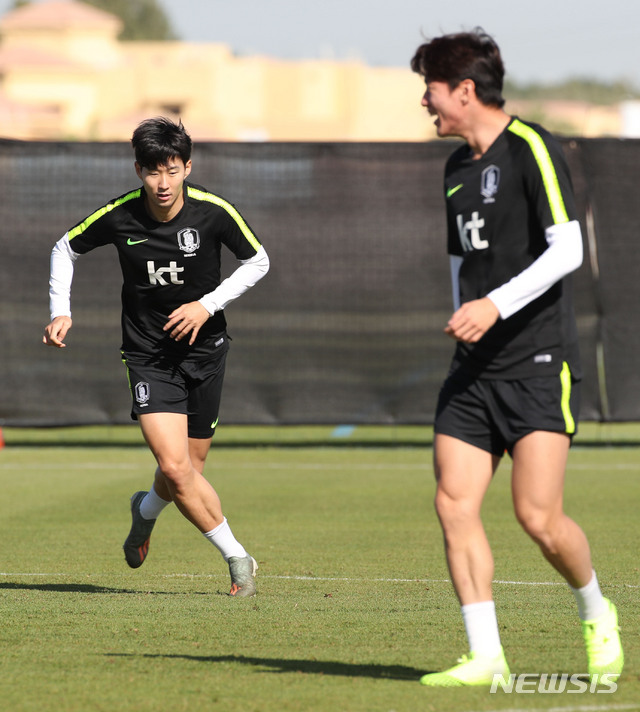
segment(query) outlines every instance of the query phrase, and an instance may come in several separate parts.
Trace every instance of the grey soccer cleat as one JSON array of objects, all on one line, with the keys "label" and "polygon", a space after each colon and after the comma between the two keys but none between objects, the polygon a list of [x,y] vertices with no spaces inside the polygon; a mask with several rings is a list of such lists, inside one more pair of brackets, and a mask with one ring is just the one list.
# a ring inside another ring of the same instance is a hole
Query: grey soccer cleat
[{"label": "grey soccer cleat", "polygon": [[140,505],[147,493],[146,491],[138,491],[131,498],[131,505],[132,525],[128,536],[123,545],[126,561],[131,568],[137,568],[141,566],[145,559],[148,553],[150,536],[157,519],[148,520],[143,518],[140,512]]},{"label": "grey soccer cleat", "polygon": [[247,554],[247,557],[231,557],[228,561],[231,580],[231,588],[229,595],[233,597],[250,597],[256,594],[255,576],[258,568],[258,564],[253,557]]}]

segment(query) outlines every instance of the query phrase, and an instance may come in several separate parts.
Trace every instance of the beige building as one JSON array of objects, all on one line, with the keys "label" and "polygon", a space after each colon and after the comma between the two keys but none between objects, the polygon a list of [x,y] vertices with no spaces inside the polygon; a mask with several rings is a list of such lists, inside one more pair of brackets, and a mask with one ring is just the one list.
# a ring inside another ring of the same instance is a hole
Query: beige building
[{"label": "beige building", "polygon": [[[29,139],[127,140],[140,119],[159,114],[181,117],[195,140],[352,141],[420,141],[435,137],[433,125],[420,106],[424,82],[408,68],[374,68],[357,61],[284,61],[262,56],[238,57],[225,44],[172,42],[120,42],[121,21],[117,17],[75,0],[51,0],[21,7],[0,17],[0,138]],[[618,134],[620,121],[617,109],[573,105],[562,107],[562,117],[568,131],[584,135]],[[518,106],[517,110],[526,117],[528,106]]]},{"label": "beige building", "polygon": [[157,114],[180,115],[195,138],[218,140],[413,140],[426,138],[431,129],[420,106],[421,80],[408,69],[373,69],[359,62],[309,61],[281,61],[262,56],[236,57],[225,44],[169,42],[119,42],[121,23],[117,17],[75,0],[52,0],[15,9],[0,19],[0,136],[30,139],[119,140],[129,138],[132,128],[141,118]]}]

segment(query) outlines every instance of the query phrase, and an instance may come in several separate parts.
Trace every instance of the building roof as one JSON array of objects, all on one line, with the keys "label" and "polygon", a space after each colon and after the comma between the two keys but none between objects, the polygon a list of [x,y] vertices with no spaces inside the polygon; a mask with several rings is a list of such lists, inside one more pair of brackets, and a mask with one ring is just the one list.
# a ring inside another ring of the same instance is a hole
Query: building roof
[{"label": "building roof", "polygon": [[31,3],[10,12],[0,19],[0,31],[34,29],[94,29],[98,28],[109,29],[119,32],[124,24],[117,16],[76,0],[50,0],[46,2]]}]

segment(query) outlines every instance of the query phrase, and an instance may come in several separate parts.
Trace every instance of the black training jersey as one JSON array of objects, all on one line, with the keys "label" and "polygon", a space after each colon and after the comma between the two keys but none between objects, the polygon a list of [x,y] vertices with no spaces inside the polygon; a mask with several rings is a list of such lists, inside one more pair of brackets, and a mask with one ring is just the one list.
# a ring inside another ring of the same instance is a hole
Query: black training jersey
[{"label": "black training jersey", "polygon": [[[445,172],[445,198],[447,207],[448,253],[463,257],[459,278],[461,304],[484,296],[520,273],[535,261],[547,247],[545,228],[577,219],[570,174],[559,143],[541,127],[514,118],[481,159],[474,159],[468,145],[461,147],[449,158]],[[579,375],[577,336],[571,301],[570,279],[564,278],[539,297],[508,318],[499,320],[476,344],[457,343],[453,367],[490,378],[519,378],[531,376],[559,374],[565,360],[575,376]]]},{"label": "black training jersey", "polygon": [[92,214],[68,232],[70,246],[76,253],[83,254],[101,245],[112,244],[117,248],[123,277],[122,298],[122,347],[128,354],[163,355],[175,358],[207,356],[212,350],[217,334],[225,330],[226,322],[223,311],[216,312],[201,328],[194,344],[190,346],[186,337],[177,343],[162,330],[171,312],[183,304],[198,300],[218,286],[221,280],[221,248],[223,244],[240,260],[251,259],[260,247],[259,241],[235,207],[225,200],[201,187],[184,182],[184,205],[178,215],[168,222],[157,222],[146,212],[143,187],[118,197]]}]

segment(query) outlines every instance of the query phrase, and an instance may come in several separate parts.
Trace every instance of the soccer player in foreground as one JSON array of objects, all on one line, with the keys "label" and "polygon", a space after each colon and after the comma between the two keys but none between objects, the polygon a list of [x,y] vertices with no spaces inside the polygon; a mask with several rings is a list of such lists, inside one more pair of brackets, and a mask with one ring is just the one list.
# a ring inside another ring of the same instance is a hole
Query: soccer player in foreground
[{"label": "soccer player in foreground", "polygon": [[[232,597],[254,596],[257,564],[234,536],[224,515],[218,495],[202,473],[216,426],[228,347],[224,307],[258,282],[268,272],[269,262],[266,252],[239,212],[223,198],[186,181],[191,171],[192,140],[182,124],[161,117],[142,121],[132,136],[136,172],[143,185],[114,199],[69,230],[54,246],[51,258],[50,295],[51,322],[45,329],[43,343],[61,348],[71,326],[70,293],[76,258],[97,247],[112,243],[117,249],[123,276],[122,301],[122,359],[126,367],[132,396],[132,417],[138,420],[145,439],[158,464],[150,491],[139,491],[131,497],[132,526],[124,545],[125,560],[133,569],[142,565],[148,553],[150,534],[161,511],[172,501],[220,552],[229,566]],[[230,277],[221,282],[220,249],[224,244],[241,263]]]},{"label": "soccer player in foreground", "polygon": [[582,263],[582,241],[568,168],[559,145],[543,128],[506,114],[502,94],[504,68],[499,49],[491,37],[479,29],[435,38],[419,46],[410,65],[427,82],[422,104],[435,119],[438,137],[462,137],[466,143],[453,152],[445,167],[444,186],[454,310],[444,331],[457,342],[451,366],[439,396],[434,427],[435,506],[443,531],[448,568],[461,608],[470,650],[453,668],[422,676],[421,683],[428,686],[491,685],[494,673],[510,675],[500,639],[492,594],[493,558],[480,516],[483,498],[505,450],[512,457],[512,495],[516,518],[550,563],[567,581],[576,599],[586,647],[589,674],[621,674],[623,659],[615,605],[603,597],[592,564],[589,545],[583,530],[563,512],[563,485],[567,456],[578,418],[580,369],[569,276]]}]

